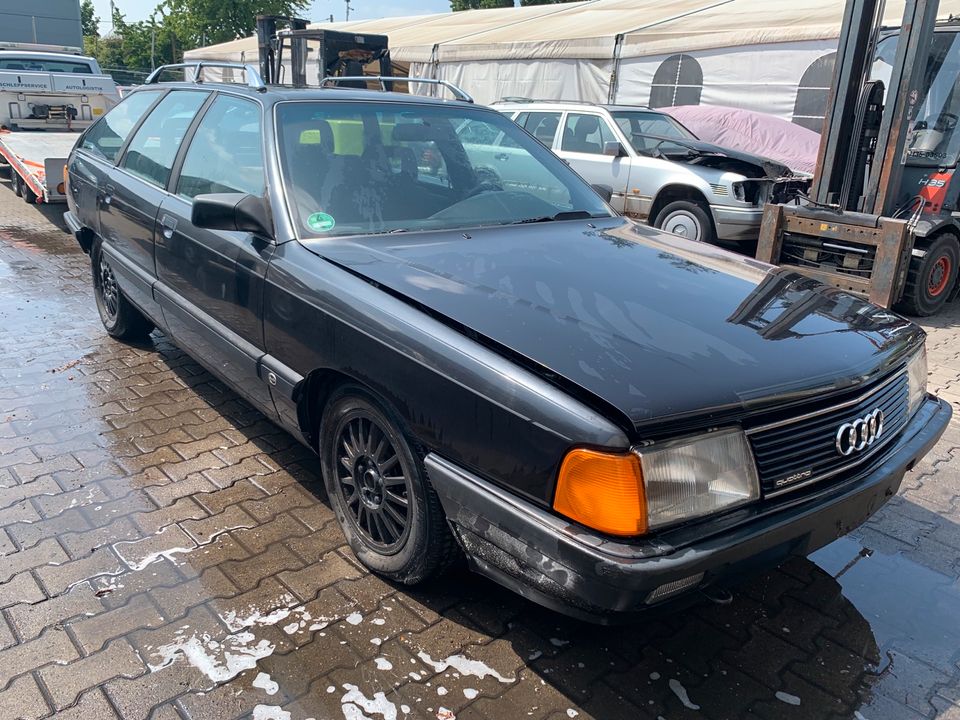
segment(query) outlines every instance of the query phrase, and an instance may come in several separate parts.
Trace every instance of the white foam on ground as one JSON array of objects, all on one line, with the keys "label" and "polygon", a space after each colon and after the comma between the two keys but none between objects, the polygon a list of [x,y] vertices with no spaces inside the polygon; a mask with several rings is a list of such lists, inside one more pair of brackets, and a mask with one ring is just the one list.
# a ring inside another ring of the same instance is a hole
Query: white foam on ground
[{"label": "white foam on ground", "polygon": [[694,710],[699,710],[700,706],[692,702],[689,698],[687,691],[684,687],[678,680],[671,678],[668,683],[670,688],[686,708]]},{"label": "white foam on ground", "polygon": [[801,699],[797,696],[781,691],[775,692],[775,697],[779,700],[787,704],[795,706],[799,706],[801,703]]},{"label": "white foam on ground", "polygon": [[389,670],[393,669],[393,665],[390,661],[382,657],[378,657],[375,659],[375,663],[378,670]]},{"label": "white foam on ground", "polygon": [[258,705],[254,708],[252,716],[253,720],[290,720],[291,716],[290,712],[282,710],[279,706]]},{"label": "white foam on ground", "polygon": [[263,689],[267,695],[273,695],[277,693],[279,689],[279,684],[272,680],[270,675],[261,671],[256,677],[252,683],[253,687]]},{"label": "white foam on ground", "polygon": [[477,689],[471,688],[464,688],[463,693],[466,698],[471,700],[476,698],[479,693]]},{"label": "white foam on ground", "polygon": [[260,609],[250,606],[246,616],[241,616],[235,611],[228,611],[220,616],[223,621],[232,632],[237,632],[241,630],[255,626],[269,626],[274,625],[290,616],[294,609],[289,607],[296,600],[291,594],[286,593],[278,599],[278,603],[287,606],[276,609],[264,615]]},{"label": "white foam on ground", "polygon": [[152,654],[160,656],[161,660],[158,664],[147,664],[152,673],[170,666],[181,656],[215,683],[226,682],[242,672],[256,667],[257,661],[272,654],[276,646],[264,639],[257,641],[252,632],[245,631],[228,635],[220,641],[214,640],[207,634],[186,636],[179,631],[173,642],[158,647]]},{"label": "white foam on ground", "polygon": [[362,614],[358,612],[353,612],[345,618],[346,622],[354,626],[358,625],[362,622],[363,618]]},{"label": "white foam on ground", "polygon": [[341,705],[345,720],[362,720],[367,717],[364,713],[380,714],[386,720],[397,720],[397,707],[386,698],[383,692],[377,692],[372,699],[366,697],[357,686],[348,683],[341,686],[347,691],[341,698]]},{"label": "white foam on ground", "polygon": [[482,679],[489,675],[504,683],[513,683],[517,678],[507,678],[481,661],[469,659],[462,655],[451,655],[441,661],[434,661],[431,656],[423,651],[417,653],[421,661],[430,666],[438,673],[451,668],[465,676],[474,676]]}]

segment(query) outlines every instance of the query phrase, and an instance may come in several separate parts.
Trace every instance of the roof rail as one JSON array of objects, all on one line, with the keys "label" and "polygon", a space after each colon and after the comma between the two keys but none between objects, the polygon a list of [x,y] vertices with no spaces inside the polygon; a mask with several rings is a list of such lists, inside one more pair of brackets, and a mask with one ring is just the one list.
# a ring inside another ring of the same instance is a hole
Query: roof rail
[{"label": "roof rail", "polygon": [[474,99],[458,86],[448,81],[429,78],[412,77],[372,76],[327,76],[320,83],[320,87],[324,87],[329,83],[335,84],[348,81],[374,81],[379,83],[383,91],[387,90],[386,82],[394,82],[421,83],[442,86],[450,90],[456,100],[469,103],[474,103]]},{"label": "roof rail", "polygon": [[490,104],[494,105],[506,103],[516,104],[529,103],[552,104],[566,104],[605,106],[608,103],[599,103],[583,100],[544,99],[533,98],[518,96],[505,96]]},{"label": "roof rail", "polygon": [[203,68],[218,68],[240,70],[245,73],[246,85],[260,92],[266,91],[266,86],[255,66],[241,63],[218,61],[205,61],[201,61],[162,65],[152,72],[145,80],[144,84],[157,84],[162,73],[172,70],[186,69],[190,68],[194,70],[192,81],[197,84],[203,84],[202,72]]}]

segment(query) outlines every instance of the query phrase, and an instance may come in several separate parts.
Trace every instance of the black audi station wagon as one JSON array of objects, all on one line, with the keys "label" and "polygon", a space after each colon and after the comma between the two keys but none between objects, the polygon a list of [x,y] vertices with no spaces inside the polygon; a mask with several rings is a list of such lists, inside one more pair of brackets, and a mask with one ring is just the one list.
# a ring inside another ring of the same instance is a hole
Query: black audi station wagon
[{"label": "black audi station wagon", "polygon": [[933,446],[949,422],[950,406],[927,393],[924,332],[906,319],[811,279],[615,216],[599,194],[525,131],[497,112],[465,102],[365,90],[267,87],[246,67],[247,83],[151,82],[136,90],[83,134],[69,159],[67,224],[91,259],[97,307],[107,332],[117,339],[142,342],[155,327],[318,455],[331,506],[355,554],[371,571],[410,585],[437,575],[462,554],[473,569],[548,607],[597,621],[617,620],[812,551],[857,527],[898,490],[903,475]]}]

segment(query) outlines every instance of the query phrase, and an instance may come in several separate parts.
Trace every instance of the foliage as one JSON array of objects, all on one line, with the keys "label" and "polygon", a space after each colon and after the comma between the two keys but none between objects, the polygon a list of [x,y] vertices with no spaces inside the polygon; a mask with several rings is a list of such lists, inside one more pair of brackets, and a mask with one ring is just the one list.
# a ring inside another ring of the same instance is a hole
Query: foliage
[{"label": "foliage", "polygon": [[[513,7],[515,4],[514,0],[451,0],[451,10],[456,11],[475,9],[502,7]],[[579,1],[577,0],[519,0],[520,6],[555,4]]]},{"label": "foliage", "polygon": [[80,7],[82,33],[84,37],[95,37],[99,36],[99,25],[100,19],[95,14],[95,9],[92,0],[82,0]]},{"label": "foliage", "polygon": [[514,0],[451,0],[451,10],[456,11],[474,9],[509,7],[514,7]]},{"label": "foliage", "polygon": [[184,51],[197,47],[251,35],[255,30],[256,14],[295,15],[308,7],[308,0],[161,0],[148,20],[128,22],[119,10],[113,10],[112,31],[102,38],[98,32],[99,18],[94,17],[92,0],[83,0],[81,9],[84,31],[84,50],[95,57],[103,68],[118,68],[144,72],[162,64],[182,61]]}]

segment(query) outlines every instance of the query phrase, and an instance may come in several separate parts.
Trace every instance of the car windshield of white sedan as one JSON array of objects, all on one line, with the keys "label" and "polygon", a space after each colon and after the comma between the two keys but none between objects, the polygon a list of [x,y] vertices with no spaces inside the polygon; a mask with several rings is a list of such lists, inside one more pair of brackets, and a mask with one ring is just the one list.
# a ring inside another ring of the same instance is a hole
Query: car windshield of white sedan
[{"label": "car windshield of white sedan", "polygon": [[276,120],[287,198],[304,236],[320,237],[472,227],[610,216],[611,212],[598,195],[553,154],[500,113],[464,106],[439,106],[390,103],[342,103],[328,102],[289,102],[278,105]]},{"label": "car windshield of white sedan", "polygon": [[639,111],[613,111],[612,116],[622,131],[629,139],[636,152],[645,155],[683,151],[683,144],[673,143],[664,139],[673,138],[685,140],[696,140],[696,136],[671,117],[663,113]]}]

